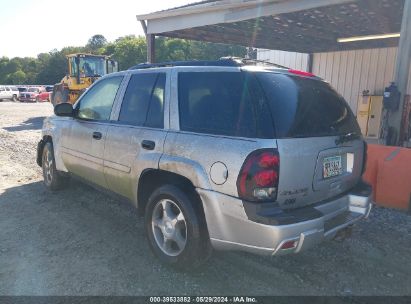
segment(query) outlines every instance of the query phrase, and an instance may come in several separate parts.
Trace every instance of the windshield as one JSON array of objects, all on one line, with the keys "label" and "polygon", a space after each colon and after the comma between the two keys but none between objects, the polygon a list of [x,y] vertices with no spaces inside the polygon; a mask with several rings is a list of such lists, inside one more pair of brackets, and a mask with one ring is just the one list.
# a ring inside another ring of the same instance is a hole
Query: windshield
[{"label": "windshield", "polygon": [[94,57],[82,57],[81,56],[79,65],[80,69],[80,77],[104,76],[106,73],[106,68],[105,66],[106,62],[104,58]]},{"label": "windshield", "polygon": [[39,89],[37,88],[30,88],[29,87],[28,92],[39,92]]},{"label": "windshield", "polygon": [[336,136],[351,133],[361,134],[357,121],[349,106],[341,95],[338,94],[328,83],[310,78],[273,73],[257,73],[257,76],[260,81],[267,96],[270,108],[274,119],[275,127],[278,138],[303,137]]}]

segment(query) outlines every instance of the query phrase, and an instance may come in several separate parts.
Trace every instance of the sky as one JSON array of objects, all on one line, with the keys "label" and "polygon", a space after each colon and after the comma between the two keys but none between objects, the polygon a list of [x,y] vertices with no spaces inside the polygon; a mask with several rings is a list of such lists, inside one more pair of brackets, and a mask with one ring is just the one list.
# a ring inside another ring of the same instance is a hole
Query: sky
[{"label": "sky", "polygon": [[71,0],[67,1],[55,0],[0,0],[0,57],[5,56],[10,58],[17,57],[35,57],[40,53],[49,52],[54,49],[60,49],[66,46],[84,46],[90,37],[96,34],[102,34],[108,41],[112,41],[119,37],[132,34],[137,35],[143,35],[141,24],[136,20],[136,15],[143,14],[166,9],[198,1],[194,0],[123,0],[109,1],[87,0]]}]

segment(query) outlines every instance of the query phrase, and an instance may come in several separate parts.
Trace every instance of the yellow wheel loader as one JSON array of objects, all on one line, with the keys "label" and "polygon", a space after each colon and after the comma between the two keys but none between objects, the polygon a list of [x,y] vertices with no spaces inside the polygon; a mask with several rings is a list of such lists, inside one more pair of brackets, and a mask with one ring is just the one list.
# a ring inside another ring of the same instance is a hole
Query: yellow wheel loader
[{"label": "yellow wheel loader", "polygon": [[51,101],[54,106],[60,103],[67,102],[74,104],[78,97],[99,78],[107,74],[118,71],[118,63],[107,56],[87,54],[73,54],[67,55],[68,63],[68,73],[59,84],[54,85],[53,91],[51,95]]}]

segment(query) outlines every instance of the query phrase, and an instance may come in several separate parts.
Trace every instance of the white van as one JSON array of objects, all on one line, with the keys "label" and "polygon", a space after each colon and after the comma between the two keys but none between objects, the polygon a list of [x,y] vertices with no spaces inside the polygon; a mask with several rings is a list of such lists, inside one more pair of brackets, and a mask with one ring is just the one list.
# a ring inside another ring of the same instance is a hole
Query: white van
[{"label": "white van", "polygon": [[8,99],[13,101],[17,101],[18,100],[19,92],[18,88],[15,86],[8,86],[0,85],[0,101],[5,100],[3,99]]}]

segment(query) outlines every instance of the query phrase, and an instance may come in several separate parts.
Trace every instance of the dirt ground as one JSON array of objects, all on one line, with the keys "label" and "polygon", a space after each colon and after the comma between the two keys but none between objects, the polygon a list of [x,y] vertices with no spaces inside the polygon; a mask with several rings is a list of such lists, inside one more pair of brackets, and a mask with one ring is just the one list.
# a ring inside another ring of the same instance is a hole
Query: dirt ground
[{"label": "dirt ground", "polygon": [[78,182],[71,182],[69,189],[56,193],[49,193],[43,185],[40,168],[35,163],[36,145],[40,137],[42,122],[45,117],[52,114],[52,106],[48,103],[36,104],[0,102],[0,295],[239,295],[411,295],[411,216],[397,211],[380,208],[374,208],[369,219],[363,221],[354,227],[351,238],[343,241],[328,241],[309,251],[296,255],[269,258],[234,252],[216,252],[203,269],[190,273],[179,273],[160,264],[150,252],[143,230],[143,221],[129,204],[118,202]]}]

